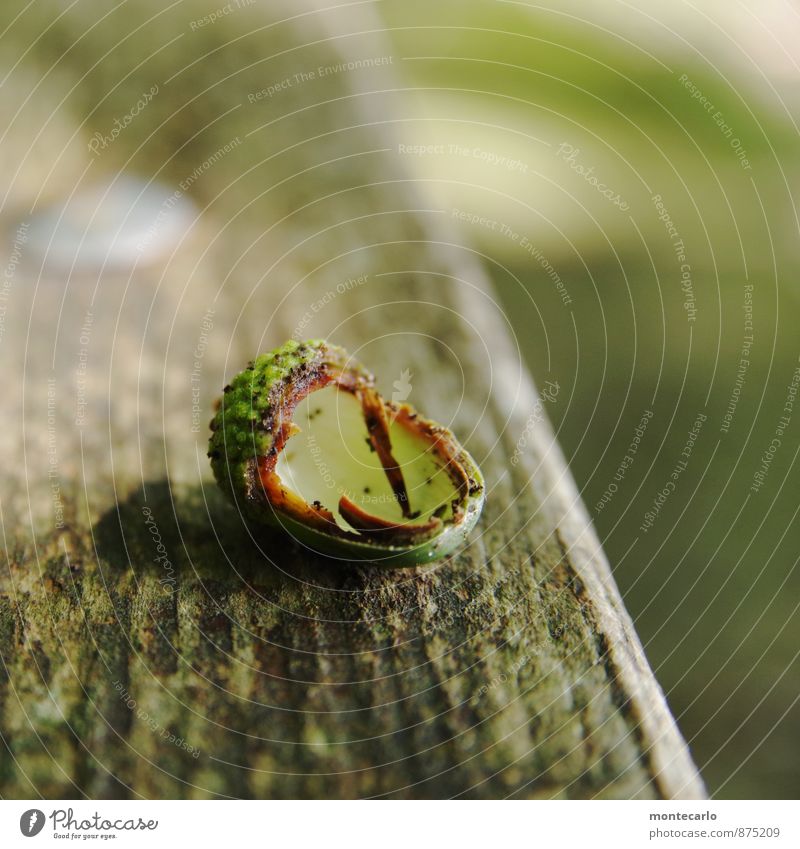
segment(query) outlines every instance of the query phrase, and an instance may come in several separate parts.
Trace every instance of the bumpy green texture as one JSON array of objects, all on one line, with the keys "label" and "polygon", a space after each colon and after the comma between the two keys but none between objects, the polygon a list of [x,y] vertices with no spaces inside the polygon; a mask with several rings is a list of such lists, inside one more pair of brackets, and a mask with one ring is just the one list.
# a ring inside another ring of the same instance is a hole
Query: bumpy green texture
[{"label": "bumpy green texture", "polygon": [[213,472],[220,487],[235,501],[245,494],[249,485],[247,478],[247,463],[257,456],[266,456],[272,447],[273,434],[265,421],[271,410],[271,394],[281,385],[290,381],[295,370],[304,365],[312,366],[324,359],[346,361],[346,354],[342,348],[328,344],[324,339],[301,341],[291,340],[275,350],[259,356],[226,387],[217,412],[211,423],[212,434],[209,445],[209,455]]}]

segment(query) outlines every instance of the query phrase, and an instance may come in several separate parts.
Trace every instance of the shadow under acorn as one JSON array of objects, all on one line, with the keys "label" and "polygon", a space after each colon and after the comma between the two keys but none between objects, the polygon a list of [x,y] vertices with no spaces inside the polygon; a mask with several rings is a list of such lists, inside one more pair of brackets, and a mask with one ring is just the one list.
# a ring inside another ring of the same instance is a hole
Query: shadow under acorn
[{"label": "shadow under acorn", "polygon": [[254,526],[243,519],[212,482],[202,486],[176,485],[159,481],[147,483],[104,515],[95,527],[94,537],[98,555],[110,564],[126,564],[135,575],[154,577],[167,591],[177,589],[181,582],[191,579],[228,585],[277,588],[294,583],[310,589],[352,592],[367,591],[408,582],[442,568],[451,568],[458,558],[449,558],[430,566],[388,570],[361,563],[319,555],[278,529]]},{"label": "shadow under acorn", "polygon": [[152,632],[195,628],[221,648],[232,644],[240,630],[270,642],[274,633],[276,644],[286,645],[286,635],[293,637],[291,645],[305,651],[325,650],[346,652],[375,650],[381,619],[405,618],[404,631],[411,638],[425,634],[427,628],[416,612],[426,594],[459,587],[465,579],[458,554],[430,566],[389,570],[319,555],[277,529],[254,527],[244,520],[213,483],[203,486],[173,485],[160,481],[147,483],[104,515],[93,531],[97,557],[106,584],[125,583],[125,595],[138,598],[138,614],[153,621],[138,626]]},{"label": "shadow under acorn", "polygon": [[[281,783],[287,793],[312,793],[323,752],[332,769],[340,752],[337,735],[366,741],[388,721],[399,751],[414,752],[447,735],[433,723],[420,732],[411,722],[405,732],[387,718],[385,705],[402,696],[401,678],[418,676],[428,661],[424,638],[433,633],[432,611],[467,604],[470,578],[456,555],[435,566],[390,570],[319,557],[277,531],[250,529],[214,485],[195,487],[150,481],[104,515],[94,528],[97,564],[116,609],[117,633],[98,649],[105,660],[113,649],[103,689],[115,732],[125,740],[137,729],[148,750],[137,748],[119,761],[120,779],[140,792],[139,773],[147,793],[173,793],[202,772],[205,795],[257,796],[251,773],[231,765],[251,763],[256,751],[266,766],[298,775]],[[437,683],[421,684],[416,704],[435,706]],[[330,793],[331,776],[319,775],[319,794]],[[93,794],[119,795],[117,783]],[[152,740],[140,730],[144,720],[151,723]],[[311,736],[316,740],[311,746],[297,744]],[[167,732],[180,743],[164,744]],[[157,764],[151,767],[141,763],[146,756]],[[375,763],[373,749],[365,757]],[[409,740],[422,733],[423,742]]]}]

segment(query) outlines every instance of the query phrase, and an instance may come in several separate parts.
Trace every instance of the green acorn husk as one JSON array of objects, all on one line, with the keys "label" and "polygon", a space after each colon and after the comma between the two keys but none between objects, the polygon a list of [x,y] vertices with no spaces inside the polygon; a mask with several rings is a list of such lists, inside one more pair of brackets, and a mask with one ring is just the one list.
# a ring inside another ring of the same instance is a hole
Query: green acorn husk
[{"label": "green acorn husk", "polygon": [[[347,560],[370,561],[380,566],[397,567],[426,563],[445,557],[465,542],[480,516],[486,492],[480,469],[448,429],[422,417],[410,405],[387,402],[376,392],[374,376],[342,349],[323,340],[290,341],[271,352],[259,356],[226,386],[211,425],[209,452],[212,469],[219,486],[250,523],[282,528],[298,542],[322,554]],[[402,516],[379,516],[357,503],[344,491],[336,504],[329,503],[332,492],[323,490],[309,503],[279,474],[281,453],[300,430],[293,420],[297,406],[314,392],[330,386],[353,396],[361,406],[368,446],[379,460],[387,480]],[[453,494],[440,504],[425,500],[425,487],[416,487],[410,498],[405,486],[404,468],[392,456],[392,433],[407,436],[425,447],[429,465],[434,459],[438,475],[446,476]]]}]

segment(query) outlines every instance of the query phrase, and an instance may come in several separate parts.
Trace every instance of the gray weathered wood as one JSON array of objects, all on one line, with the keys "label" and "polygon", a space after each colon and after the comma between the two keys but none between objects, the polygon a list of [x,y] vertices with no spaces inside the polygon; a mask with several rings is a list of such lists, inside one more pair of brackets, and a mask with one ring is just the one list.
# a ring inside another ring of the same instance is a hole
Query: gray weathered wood
[{"label": "gray weathered wood", "polygon": [[[97,274],[72,275],[44,267],[29,250],[13,282],[2,349],[8,395],[3,408],[3,445],[11,462],[0,492],[7,567],[0,575],[0,729],[8,751],[0,755],[0,795],[9,796],[280,797],[702,797],[704,789],[646,660],[552,433],[542,420],[529,428],[537,397],[479,261],[406,171],[389,118],[404,111],[394,66],[328,76],[252,105],[246,95],[298,71],[389,51],[374,35],[342,35],[376,28],[365,11],[320,13],[282,24],[259,10],[242,11],[194,34],[187,23],[203,3],[169,10],[92,66],[132,24],[122,11],[96,26],[73,52],[63,49],[95,22],[94,12],[74,10],[43,36],[22,66],[29,76],[61,59],[34,99],[50,108],[86,73],[64,104],[44,169],[24,162],[5,221],[25,216],[52,164],[43,199],[124,167],[175,186],[231,138],[243,142],[204,171],[189,192],[203,211],[191,237],[162,265],[123,274]],[[301,331],[346,345],[373,368],[386,395],[403,368],[413,372],[412,402],[429,416],[450,423],[482,465],[490,489],[485,515],[469,549],[437,566],[389,573],[317,559],[272,533],[251,538],[212,484],[205,456],[206,423],[218,389],[256,353],[289,338],[313,303],[363,273],[367,282],[335,295]],[[93,160],[84,144],[155,82],[160,94],[101,157]],[[192,432],[192,369],[206,314],[213,324],[199,368],[203,428]],[[155,53],[105,101],[104,95],[137,64],[181,32],[195,54],[217,51],[188,68],[187,44]],[[76,424],[76,379],[83,348],[87,358],[85,422]],[[25,25],[35,34],[50,21],[46,2]],[[133,15],[139,25],[162,4],[139,2]],[[528,444],[518,465],[509,461],[525,432]],[[170,563],[156,561],[154,525]],[[63,508],[64,528],[54,528],[55,507]],[[68,138],[91,111],[76,144]]]}]

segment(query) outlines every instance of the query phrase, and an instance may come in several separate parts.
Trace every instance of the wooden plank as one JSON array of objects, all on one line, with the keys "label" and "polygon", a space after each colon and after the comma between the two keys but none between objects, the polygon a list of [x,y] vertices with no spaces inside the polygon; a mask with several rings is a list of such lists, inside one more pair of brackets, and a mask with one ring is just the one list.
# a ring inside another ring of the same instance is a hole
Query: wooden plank
[{"label": "wooden plank", "polygon": [[[74,10],[43,35],[28,59],[59,66],[36,95],[45,105],[69,93],[46,167],[21,171],[15,197],[43,197],[128,169],[176,188],[197,172],[187,192],[203,210],[189,238],[158,267],[71,275],[40,263],[29,245],[15,275],[2,351],[11,384],[2,414],[5,455],[16,459],[0,490],[7,568],[0,577],[0,731],[8,750],[0,760],[2,796],[289,797],[703,797],[704,789],[651,671],[553,435],[537,413],[537,396],[480,262],[404,168],[391,118],[404,113],[394,63],[359,73],[337,70],[251,103],[247,95],[306,70],[387,54],[366,11],[313,14],[280,24],[253,9],[192,31],[189,17],[203,4],[183,4],[146,23],[161,4],[138,3],[134,16],[141,29],[91,69],[132,23],[118,11],[88,33],[90,13]],[[250,358],[292,336],[329,336],[372,366],[386,395],[404,368],[413,374],[410,400],[428,415],[453,425],[486,473],[490,496],[480,528],[467,550],[437,566],[388,572],[319,559],[271,533],[251,537],[213,485],[207,464],[205,423],[220,386]],[[155,83],[159,94],[99,157],[84,145]],[[201,61],[188,65],[185,50],[157,49],[182,34]],[[40,33],[52,19],[44,2],[29,32]],[[203,427],[197,433],[191,407],[199,386]],[[111,87],[146,57],[147,61],[106,100]],[[522,435],[527,448],[510,463]],[[75,144],[68,137],[89,116]],[[80,50],[63,50],[80,35]]]}]

